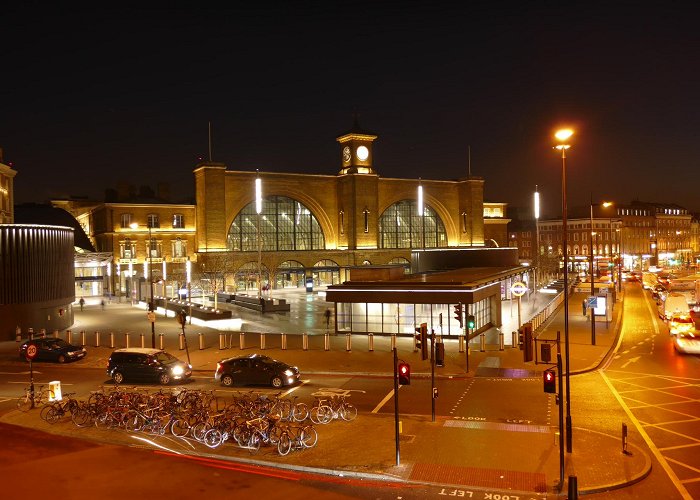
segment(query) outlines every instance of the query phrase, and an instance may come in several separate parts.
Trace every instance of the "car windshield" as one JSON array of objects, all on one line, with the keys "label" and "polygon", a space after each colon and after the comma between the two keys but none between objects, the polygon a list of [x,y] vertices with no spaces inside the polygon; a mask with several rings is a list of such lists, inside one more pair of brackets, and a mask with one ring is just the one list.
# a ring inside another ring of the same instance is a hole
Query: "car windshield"
[{"label": "car windshield", "polygon": [[68,344],[65,340],[61,339],[57,339],[48,345],[50,346],[49,347],[56,349],[57,349],[69,346],[71,344]]},{"label": "car windshield", "polygon": [[178,360],[176,358],[170,354],[164,351],[161,352],[157,353],[155,357],[156,360],[162,363],[171,363]]}]

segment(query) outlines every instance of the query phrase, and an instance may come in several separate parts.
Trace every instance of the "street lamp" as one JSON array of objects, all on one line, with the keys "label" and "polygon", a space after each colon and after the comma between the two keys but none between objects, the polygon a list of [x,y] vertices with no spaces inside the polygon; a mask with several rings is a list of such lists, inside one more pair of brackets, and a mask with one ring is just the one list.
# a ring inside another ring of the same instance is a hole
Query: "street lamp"
[{"label": "street lamp", "polygon": [[[594,272],[594,255],[593,246],[594,248],[593,239],[594,234],[593,227],[593,210],[594,204],[591,192],[590,199],[590,268],[589,266],[591,289],[591,298],[595,297]],[[591,308],[591,344],[596,346],[595,319],[595,308]],[[599,204],[595,204],[595,206],[602,206],[607,208],[613,204],[610,202],[604,202]]]},{"label": "street lamp", "polygon": [[539,278],[538,280],[539,272],[539,225],[538,223],[540,215],[540,199],[538,190],[538,186],[536,184],[536,189],[534,195],[534,213],[536,229],[535,261],[534,288],[535,293],[539,284]]},{"label": "street lamp", "polygon": [[258,299],[262,298],[261,289],[262,285],[261,280],[261,227],[262,195],[261,179],[258,174],[255,180],[255,198],[257,218],[257,235],[258,257],[258,275],[257,279]]},{"label": "street lamp", "polygon": [[425,250],[425,229],[424,214],[423,193],[423,189],[422,184],[419,183],[417,194],[418,201],[417,206],[418,204],[418,214],[421,218],[421,245],[423,250]]},{"label": "street lamp", "polygon": [[567,236],[568,230],[567,223],[566,178],[566,151],[570,146],[567,142],[569,138],[573,135],[573,130],[569,129],[561,129],[554,134],[559,143],[555,148],[561,151],[562,179],[562,221],[563,243],[564,271],[564,330],[566,371],[565,375],[566,421],[566,446],[568,454],[572,452],[572,423],[570,409],[570,368],[569,329],[568,312],[569,307],[568,300],[569,291],[568,276],[568,261]]},{"label": "street lamp", "polygon": [[[155,314],[154,291],[153,269],[152,260],[152,227],[150,217],[147,222],[148,235],[149,237],[147,246],[148,258],[149,279],[150,283],[150,299],[148,309],[149,313],[148,318],[151,324],[152,342],[152,348],[156,348],[155,333]],[[138,223],[132,223],[130,228],[134,229],[138,228]]]}]

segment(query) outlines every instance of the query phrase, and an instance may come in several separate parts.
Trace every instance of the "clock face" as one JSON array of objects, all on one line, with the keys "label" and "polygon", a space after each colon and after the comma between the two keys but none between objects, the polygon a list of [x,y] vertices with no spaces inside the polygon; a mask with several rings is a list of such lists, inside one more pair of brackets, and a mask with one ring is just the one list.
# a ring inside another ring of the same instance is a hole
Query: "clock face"
[{"label": "clock face", "polygon": [[345,146],[342,151],[343,159],[344,162],[349,162],[351,158],[351,154],[349,146]]},{"label": "clock face", "polygon": [[367,147],[363,146],[359,146],[356,151],[357,158],[362,161],[364,161],[368,158],[369,154]]}]

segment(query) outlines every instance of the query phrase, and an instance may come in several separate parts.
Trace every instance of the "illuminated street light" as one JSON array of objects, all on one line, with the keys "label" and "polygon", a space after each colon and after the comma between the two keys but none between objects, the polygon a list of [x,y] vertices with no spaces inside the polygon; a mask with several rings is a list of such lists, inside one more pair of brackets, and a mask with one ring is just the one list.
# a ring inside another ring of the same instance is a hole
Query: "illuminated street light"
[{"label": "illuminated street light", "polygon": [[421,218],[421,245],[424,251],[425,249],[425,231],[424,212],[423,195],[423,191],[422,184],[419,183],[417,194],[418,202],[418,214]]},{"label": "illuminated street light", "polygon": [[258,299],[261,299],[262,295],[261,268],[261,222],[262,200],[262,193],[261,180],[258,175],[255,180],[255,198],[257,218],[257,235],[258,257],[258,275],[257,279]]},{"label": "illuminated street light", "polygon": [[534,291],[537,291],[539,284],[539,249],[539,226],[538,222],[540,215],[540,198],[537,184],[534,195],[534,213],[536,228],[535,262],[534,285]]},{"label": "illuminated street light", "polygon": [[569,293],[568,272],[568,262],[567,235],[568,231],[567,222],[566,176],[566,151],[571,146],[565,142],[573,135],[572,129],[563,129],[555,132],[555,138],[561,143],[554,147],[561,151],[562,178],[562,221],[563,243],[564,273],[564,329],[566,370],[565,374],[566,422],[566,446],[568,454],[572,452],[572,423],[570,409],[570,363],[569,330],[568,312],[569,307],[568,300]]}]

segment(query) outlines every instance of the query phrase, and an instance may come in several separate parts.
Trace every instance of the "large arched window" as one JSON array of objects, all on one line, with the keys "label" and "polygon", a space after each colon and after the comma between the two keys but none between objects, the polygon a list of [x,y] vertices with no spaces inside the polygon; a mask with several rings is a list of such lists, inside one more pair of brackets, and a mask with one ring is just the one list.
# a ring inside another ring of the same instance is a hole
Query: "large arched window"
[{"label": "large arched window", "polygon": [[[259,243],[264,251],[301,250],[325,249],[325,240],[320,225],[309,209],[294,199],[281,196],[271,196],[263,199],[261,215],[257,215],[254,201],[244,207],[234,220],[228,234],[228,249],[234,251],[257,251]],[[258,238],[258,224],[260,232]]]},{"label": "large arched window", "polygon": [[379,222],[379,248],[426,248],[447,247],[447,237],[444,224],[434,210],[425,204],[423,218],[418,213],[417,205],[415,200],[402,200],[390,206],[381,216]]}]

